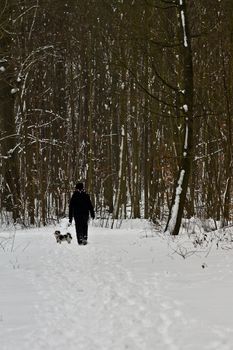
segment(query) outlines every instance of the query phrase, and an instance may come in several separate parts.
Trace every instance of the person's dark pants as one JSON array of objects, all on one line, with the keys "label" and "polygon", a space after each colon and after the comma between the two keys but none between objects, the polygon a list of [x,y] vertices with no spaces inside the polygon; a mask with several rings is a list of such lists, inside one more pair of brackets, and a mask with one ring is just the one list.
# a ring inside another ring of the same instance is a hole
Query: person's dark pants
[{"label": "person's dark pants", "polygon": [[77,238],[78,244],[82,244],[83,241],[87,241],[88,237],[88,217],[85,216],[75,217],[75,225]]}]

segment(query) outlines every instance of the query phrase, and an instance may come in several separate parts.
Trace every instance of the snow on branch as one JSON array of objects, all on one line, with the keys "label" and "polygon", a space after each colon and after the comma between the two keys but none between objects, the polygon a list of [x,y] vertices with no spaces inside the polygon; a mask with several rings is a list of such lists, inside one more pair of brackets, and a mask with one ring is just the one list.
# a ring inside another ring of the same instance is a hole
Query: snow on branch
[{"label": "snow on branch", "polygon": [[184,12],[183,7],[183,0],[179,0],[179,1],[181,8],[181,12],[180,10],[182,24],[183,30],[183,42],[185,47],[188,47],[187,35],[186,30],[186,21]]}]

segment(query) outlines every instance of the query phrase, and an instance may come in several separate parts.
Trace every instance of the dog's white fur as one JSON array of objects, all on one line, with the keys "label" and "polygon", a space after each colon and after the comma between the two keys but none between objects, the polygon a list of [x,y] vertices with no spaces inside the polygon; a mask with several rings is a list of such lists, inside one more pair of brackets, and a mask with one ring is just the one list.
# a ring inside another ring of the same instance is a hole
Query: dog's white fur
[{"label": "dog's white fur", "polygon": [[57,243],[61,244],[62,241],[67,241],[69,245],[71,243],[72,237],[70,233],[69,232],[64,235],[62,235],[60,231],[56,230],[54,233]]}]

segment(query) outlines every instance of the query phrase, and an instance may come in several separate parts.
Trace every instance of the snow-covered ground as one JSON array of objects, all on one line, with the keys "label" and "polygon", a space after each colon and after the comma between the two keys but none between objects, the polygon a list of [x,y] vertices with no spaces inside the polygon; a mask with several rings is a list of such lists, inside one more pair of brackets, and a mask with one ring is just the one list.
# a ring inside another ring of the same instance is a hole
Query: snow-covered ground
[{"label": "snow-covered ground", "polygon": [[0,349],[5,350],[142,350],[201,350],[208,349],[225,350],[233,348],[233,308],[232,304],[233,286],[233,251],[227,243],[217,249],[215,242],[194,248],[187,237],[170,238],[155,233],[143,222],[137,221],[119,229],[96,228],[92,223],[89,228],[89,244],[85,246],[78,246],[75,239],[74,227],[70,228],[74,239],[70,245],[65,242],[57,244],[53,235],[55,227],[8,232],[4,231],[0,233]]}]

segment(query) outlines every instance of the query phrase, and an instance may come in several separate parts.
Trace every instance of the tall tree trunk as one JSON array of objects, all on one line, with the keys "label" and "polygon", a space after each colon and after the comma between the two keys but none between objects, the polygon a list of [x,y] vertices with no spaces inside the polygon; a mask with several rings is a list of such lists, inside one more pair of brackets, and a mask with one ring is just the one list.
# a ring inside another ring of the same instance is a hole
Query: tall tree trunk
[{"label": "tall tree trunk", "polygon": [[4,4],[7,5],[3,9],[1,21],[3,23],[5,19],[6,26],[4,29],[0,27],[0,65],[1,69],[0,74],[0,123],[2,135],[1,142],[1,147],[3,158],[3,175],[4,181],[3,198],[2,202],[7,211],[11,211],[15,222],[20,216],[20,186],[19,165],[17,144],[16,125],[14,109],[16,91],[15,87],[16,83],[16,79],[14,79],[14,68],[12,56],[12,50],[13,40],[10,33],[13,33],[12,24],[12,16],[13,2],[11,1]]},{"label": "tall tree trunk", "polygon": [[192,167],[193,157],[193,118],[194,120],[193,111],[193,97],[194,93],[193,88],[193,71],[192,48],[189,24],[186,4],[186,0],[179,0],[179,12],[181,24],[180,25],[182,31],[183,43],[183,59],[184,65],[183,69],[184,75],[184,80],[183,107],[182,105],[184,124],[184,130],[183,151],[181,157],[181,161],[177,178],[174,188],[173,196],[168,219],[165,231],[173,235],[178,235],[179,232],[185,204],[188,186]]}]

